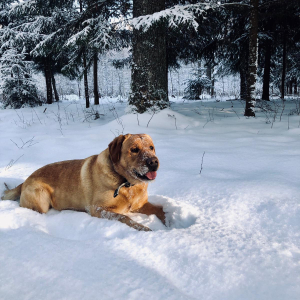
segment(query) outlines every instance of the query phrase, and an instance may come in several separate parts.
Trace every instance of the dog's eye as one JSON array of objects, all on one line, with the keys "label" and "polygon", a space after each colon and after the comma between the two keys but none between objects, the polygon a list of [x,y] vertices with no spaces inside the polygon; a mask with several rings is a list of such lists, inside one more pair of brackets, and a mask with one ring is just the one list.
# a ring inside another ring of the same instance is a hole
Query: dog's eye
[{"label": "dog's eye", "polygon": [[132,147],[131,152],[136,153],[137,153],[139,152],[139,148],[135,147],[137,148],[133,148]]},{"label": "dog's eye", "polygon": [[154,147],[152,146],[150,146],[150,150],[154,150]]}]

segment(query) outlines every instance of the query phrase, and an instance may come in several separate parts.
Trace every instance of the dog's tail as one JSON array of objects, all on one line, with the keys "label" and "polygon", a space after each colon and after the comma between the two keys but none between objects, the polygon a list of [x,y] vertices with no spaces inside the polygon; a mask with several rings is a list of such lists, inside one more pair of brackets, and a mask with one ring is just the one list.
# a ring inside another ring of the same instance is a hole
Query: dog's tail
[{"label": "dog's tail", "polygon": [[16,200],[20,198],[22,186],[24,184],[21,184],[15,188],[10,190],[5,182],[4,184],[7,190],[4,193],[4,194],[1,199],[4,200]]}]

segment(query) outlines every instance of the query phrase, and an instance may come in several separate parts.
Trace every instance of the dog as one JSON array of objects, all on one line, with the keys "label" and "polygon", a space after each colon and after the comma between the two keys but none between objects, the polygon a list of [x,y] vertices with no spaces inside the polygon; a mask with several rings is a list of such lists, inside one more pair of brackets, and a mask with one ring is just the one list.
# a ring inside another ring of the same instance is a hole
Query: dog
[{"label": "dog", "polygon": [[149,215],[154,214],[165,224],[165,216],[162,206],[154,205],[148,202],[147,186],[149,182],[153,181],[156,177],[159,166],[159,161],[156,155],[154,145],[150,136],[146,134],[127,134],[116,137],[100,155],[91,156],[85,159],[64,161],[47,165],[37,170],[21,184],[15,188],[4,192],[3,200],[16,200],[20,198],[20,206],[34,210],[40,213],[47,213],[50,208],[60,211],[68,209],[87,212],[93,217],[103,218],[111,220],[117,220],[140,231],[151,231],[151,229],[130,219],[126,214],[130,212]]}]

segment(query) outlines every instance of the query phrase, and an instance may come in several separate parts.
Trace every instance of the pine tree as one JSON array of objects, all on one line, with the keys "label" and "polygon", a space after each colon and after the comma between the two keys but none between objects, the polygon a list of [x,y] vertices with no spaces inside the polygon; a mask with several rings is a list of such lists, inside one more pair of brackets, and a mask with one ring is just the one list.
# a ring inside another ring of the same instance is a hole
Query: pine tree
[{"label": "pine tree", "polygon": [[3,104],[5,108],[9,106],[13,108],[20,108],[24,106],[30,106],[32,107],[41,104],[41,102],[38,98],[36,86],[32,78],[31,71],[31,67],[32,63],[25,60],[26,54],[24,53],[18,53],[16,49],[9,49],[5,51],[0,60],[0,73],[3,81],[1,85],[2,90],[3,94]]},{"label": "pine tree", "polygon": [[[54,0],[30,0],[28,1],[19,3],[9,10],[9,16],[10,23],[7,30],[14,32],[14,43],[17,43],[19,47],[24,47],[29,55],[34,64],[35,69],[44,73],[47,93],[47,103],[51,104],[53,100],[53,90],[56,91],[54,76],[55,71],[61,72],[61,66],[60,64],[63,60],[61,51],[61,41],[59,33],[62,32],[67,21],[74,12],[73,7],[73,0],[66,1]],[[13,38],[8,38],[4,33],[3,38],[6,43],[10,43]],[[57,101],[58,95],[54,93]]]},{"label": "pine tree", "polygon": [[191,79],[187,81],[187,86],[185,90],[185,94],[184,97],[185,99],[194,100],[199,100],[202,93],[204,89],[208,89],[211,88],[212,84],[210,79],[209,79],[205,73],[206,73],[206,68],[202,68],[200,67],[194,71],[192,75],[192,79]]},{"label": "pine tree", "polygon": [[111,21],[112,17],[121,19],[121,16],[128,13],[128,9],[129,1],[123,1],[113,0],[109,1],[93,0],[79,0],[80,7],[79,12],[69,22],[66,26],[68,29],[64,37],[65,41],[63,48],[70,51],[69,62],[64,68],[64,70],[71,70],[79,66],[83,66],[80,73],[84,77],[84,81],[86,101],[86,106],[89,106],[88,81],[87,71],[93,66],[94,88],[94,94],[95,104],[99,104],[99,98],[97,72],[98,56],[107,52],[113,49],[120,49],[125,46],[128,46],[128,36],[123,29]]}]

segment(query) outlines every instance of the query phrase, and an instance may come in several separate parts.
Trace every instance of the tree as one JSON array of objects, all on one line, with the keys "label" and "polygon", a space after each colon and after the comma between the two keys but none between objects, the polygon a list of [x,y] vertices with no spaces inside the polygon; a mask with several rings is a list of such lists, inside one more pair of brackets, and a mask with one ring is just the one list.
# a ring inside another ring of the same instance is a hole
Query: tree
[{"label": "tree", "polygon": [[[135,109],[138,113],[142,113],[150,109],[156,108],[163,109],[169,105],[168,94],[168,77],[166,47],[166,24],[163,19],[153,23],[147,31],[140,29],[133,29],[132,54],[133,59],[132,64],[132,72],[131,93],[129,99],[129,103],[135,107]],[[134,18],[158,12],[165,9],[165,0],[133,0],[133,16]]]},{"label": "tree", "polygon": [[7,29],[15,33],[9,38],[5,38],[8,44],[13,37],[15,43],[24,48],[28,54],[29,58],[34,62],[34,66],[37,71],[43,71],[45,76],[46,89],[47,93],[47,103],[51,104],[53,100],[53,89],[57,101],[59,96],[57,95],[54,77],[54,71],[60,72],[62,67],[60,64],[63,60],[61,51],[61,40],[59,40],[57,32],[61,32],[67,21],[74,12],[73,7],[73,0],[64,1],[58,0],[30,0],[13,6],[9,12],[9,25]]},{"label": "tree", "polygon": [[1,0],[0,5],[0,27],[8,26],[9,22],[9,9],[11,8],[11,4],[15,2],[15,0]]},{"label": "tree", "polygon": [[204,74],[206,70],[206,69],[199,67],[198,69],[194,71],[192,75],[193,79],[188,80],[186,89],[185,90],[185,94],[184,98],[186,99],[193,100],[199,100],[202,93],[204,89],[208,89],[211,88],[211,80]]},{"label": "tree", "polygon": [[20,108],[26,105],[33,107],[38,105],[41,103],[38,98],[36,86],[32,78],[31,73],[31,68],[29,67],[33,64],[25,60],[25,53],[18,53],[16,49],[9,49],[5,51],[0,60],[1,66],[0,71],[3,82],[2,81],[1,87],[3,91],[3,103],[5,108],[9,106],[13,108]]},{"label": "tree", "polygon": [[65,42],[63,48],[70,51],[70,58],[69,62],[63,69],[68,70],[77,69],[79,65],[84,65],[80,72],[84,79],[84,83],[86,100],[86,107],[89,107],[88,81],[87,72],[93,65],[94,89],[94,98],[95,104],[99,104],[99,98],[97,72],[98,54],[102,54],[113,49],[120,49],[128,45],[128,34],[116,22],[112,22],[112,18],[117,18],[121,19],[121,15],[128,13],[128,1],[110,0],[103,1],[101,0],[79,0],[80,8],[79,12],[65,27],[69,29],[65,33],[64,38]]},{"label": "tree", "polygon": [[250,117],[254,117],[255,115],[254,109],[255,105],[255,100],[256,94],[255,96],[256,89],[255,91],[257,72],[257,62],[258,58],[257,54],[258,48],[258,37],[257,39],[258,33],[258,0],[250,0],[251,9],[250,12],[250,19],[249,42],[249,62],[248,81],[247,94],[245,111],[244,115]]},{"label": "tree", "polygon": [[284,99],[287,84],[289,87],[289,92],[291,93],[292,86],[297,80],[297,64],[299,67],[299,60],[292,59],[293,53],[298,52],[297,46],[299,42],[300,35],[299,30],[300,23],[299,16],[300,11],[299,0],[281,1],[271,1],[263,0],[259,7],[260,29],[260,41],[261,49],[259,52],[263,54],[263,58],[261,62],[263,65],[263,87],[262,100],[269,100],[270,83],[279,88],[280,92],[281,98]]}]

